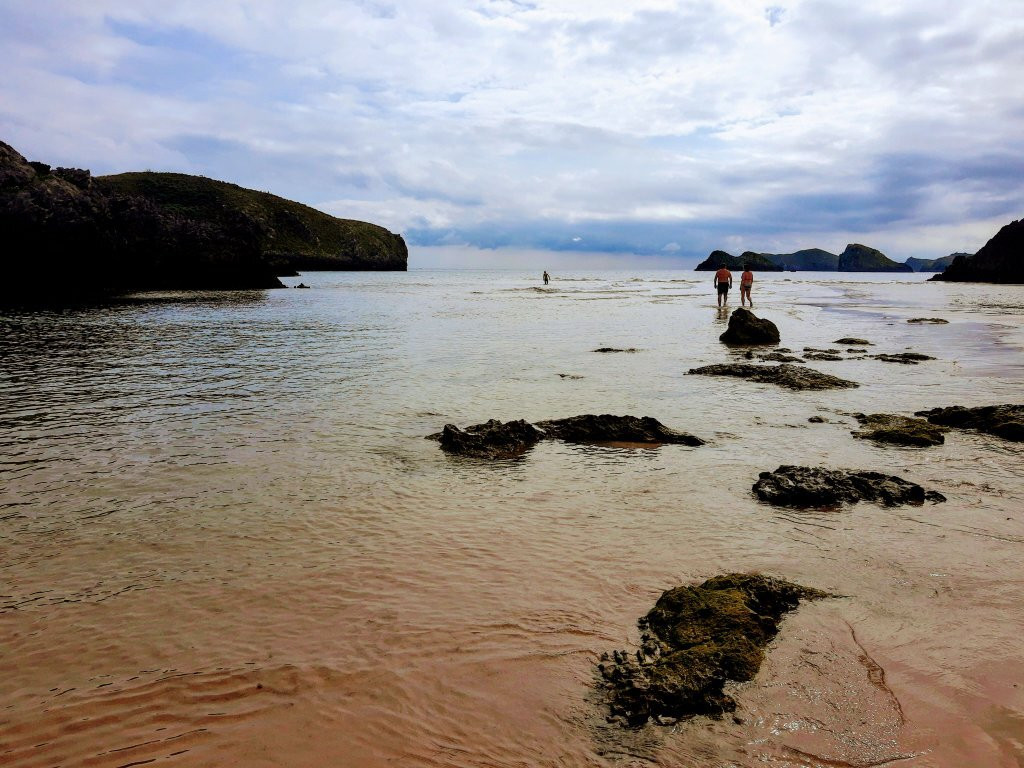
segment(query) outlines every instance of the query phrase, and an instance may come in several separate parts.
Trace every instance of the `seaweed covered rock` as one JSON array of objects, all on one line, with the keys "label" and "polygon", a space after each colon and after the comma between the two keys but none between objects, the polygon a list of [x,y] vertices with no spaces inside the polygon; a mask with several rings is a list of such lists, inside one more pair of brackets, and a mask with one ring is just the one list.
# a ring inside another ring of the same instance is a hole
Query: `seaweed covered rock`
[{"label": "seaweed covered rock", "polygon": [[754,678],[764,659],[764,648],[777,635],[782,615],[796,608],[800,601],[830,597],[828,593],[759,574],[734,573],[715,577],[697,586],[682,586],[664,592],[652,610],[638,622],[642,632],[642,646],[634,655],[621,650],[603,656],[599,667],[613,717],[637,727],[652,717],[659,721],[702,714],[716,716],[735,709],[735,702],[722,690],[726,681],[748,681]]},{"label": "seaweed covered rock", "polygon": [[874,359],[877,359],[886,362],[898,363],[908,365],[917,365],[920,361],[934,360],[935,358],[924,354],[911,352],[905,352],[901,353],[885,353],[870,356]]},{"label": "seaweed covered rock", "polygon": [[859,387],[857,383],[819,372],[809,368],[787,364],[771,366],[742,363],[724,363],[711,365],[690,369],[687,374],[739,377],[762,383],[770,383],[796,390],[820,390]]},{"label": "seaweed covered rock", "polygon": [[439,436],[442,449],[450,453],[486,459],[510,458],[524,453],[544,436],[530,424],[523,420],[504,422],[492,419],[485,423],[471,426],[463,430],[451,424],[445,425]]},{"label": "seaweed covered rock", "polygon": [[544,432],[546,436],[577,443],[616,442],[681,444],[693,446],[703,445],[704,441],[690,434],[670,429],[653,417],[618,416],[607,414],[597,415],[587,414],[561,419],[537,422],[536,426]]},{"label": "seaweed covered rock", "polygon": [[730,317],[727,330],[720,337],[720,341],[729,345],[744,345],[779,344],[780,336],[777,326],[769,320],[755,316],[753,312],[744,308],[736,308]]},{"label": "seaweed covered rock", "polygon": [[868,346],[873,344],[869,341],[864,339],[853,337],[844,337],[833,342],[835,344],[851,346]]},{"label": "seaweed covered rock", "polygon": [[1024,405],[1003,404],[970,408],[956,406],[919,411],[915,415],[925,417],[930,423],[961,429],[973,429],[998,436],[1011,441],[1024,442]]},{"label": "seaweed covered rock", "polygon": [[862,426],[861,430],[851,432],[856,437],[886,443],[910,446],[933,446],[945,443],[944,434],[949,429],[931,423],[923,419],[914,418],[898,415],[877,413],[868,415],[862,414],[854,414]]},{"label": "seaweed covered rock", "polygon": [[920,504],[927,500],[936,503],[945,501],[945,497],[902,478],[871,471],[832,470],[821,467],[807,467],[784,465],[772,472],[762,472],[752,489],[759,499],[777,506],[805,508],[810,507],[833,507],[845,502],[874,501],[887,506],[906,504]]}]

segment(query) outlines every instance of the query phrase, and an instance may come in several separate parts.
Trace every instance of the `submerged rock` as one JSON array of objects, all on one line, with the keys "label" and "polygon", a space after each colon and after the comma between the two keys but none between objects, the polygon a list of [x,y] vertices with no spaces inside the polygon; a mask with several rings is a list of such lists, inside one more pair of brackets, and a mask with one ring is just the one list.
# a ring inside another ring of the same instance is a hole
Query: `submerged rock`
[{"label": "submerged rock", "polygon": [[450,453],[486,459],[510,458],[524,453],[544,436],[535,427],[523,420],[504,422],[493,419],[485,423],[471,426],[463,430],[451,424],[445,425],[439,436],[442,449]]},{"label": "submerged rock", "polygon": [[577,443],[616,442],[683,444],[693,446],[703,445],[704,441],[690,434],[670,429],[652,417],[617,416],[608,414],[596,415],[588,414],[563,419],[540,421],[535,424],[546,436]]},{"label": "submerged rock", "polygon": [[998,436],[1011,441],[1024,442],[1024,405],[1004,404],[970,408],[956,406],[919,411],[914,415],[925,417],[929,422],[959,429],[973,429]]},{"label": "submerged rock", "polygon": [[937,358],[919,353],[909,352],[904,353],[880,354],[871,356],[872,358],[888,362],[912,365],[917,365],[920,361],[933,360]]},{"label": "submerged rock", "polygon": [[839,361],[843,359],[841,355],[832,353],[825,351],[811,351],[805,353],[805,358],[809,360],[818,361]]},{"label": "submerged rock", "polygon": [[857,383],[819,372],[813,369],[786,364],[768,366],[744,363],[727,363],[705,366],[688,370],[688,374],[703,375],[728,376],[744,378],[757,382],[770,383],[797,390],[821,390],[839,388],[854,388],[859,386]]},{"label": "submerged rock", "polygon": [[945,443],[943,433],[948,432],[947,428],[933,424],[925,420],[898,415],[877,413],[868,415],[862,414],[854,414],[862,426],[861,430],[852,432],[853,436],[880,442],[913,446],[931,446]]},{"label": "submerged rock", "polygon": [[764,649],[778,632],[782,615],[796,608],[800,601],[832,597],[828,593],[764,575],[735,573],[712,578],[697,586],[682,586],[664,592],[652,610],[637,622],[642,631],[641,648],[634,654],[619,650],[604,656],[598,666],[609,700],[612,715],[635,727],[642,725],[652,718],[659,723],[673,723],[675,719],[701,714],[717,716],[735,709],[735,701],[722,690],[727,680],[744,682],[754,678],[764,659]]},{"label": "submerged rock", "polygon": [[833,342],[833,343],[841,345],[866,346],[872,345],[871,342],[863,339],[852,337],[844,337]]},{"label": "submerged rock", "polygon": [[898,477],[871,471],[830,470],[822,467],[807,467],[783,465],[773,472],[762,472],[752,489],[759,499],[777,506],[798,507],[821,507],[836,506],[844,502],[875,501],[887,506],[894,506],[907,503],[920,504],[927,500],[936,503],[947,500],[936,491],[925,491],[921,486]]},{"label": "submerged rock", "polygon": [[[758,355],[757,359],[767,362],[792,363],[801,363],[805,362],[803,358],[783,353],[780,351],[774,351],[769,353]],[[754,356],[750,353],[747,353],[751,358]]]},{"label": "submerged rock", "polygon": [[941,318],[914,318],[906,320],[908,323],[915,324],[948,324],[949,321]]},{"label": "submerged rock", "polygon": [[635,353],[641,351],[636,348],[628,348],[624,349],[608,347],[603,347],[592,350],[593,352],[602,353]]},{"label": "submerged rock", "polygon": [[632,443],[702,445],[706,442],[690,434],[670,429],[653,417],[618,416],[607,414],[597,415],[588,414],[562,419],[542,421],[534,425],[522,420],[503,422],[494,419],[462,429],[452,424],[446,425],[441,433],[429,435],[428,439],[439,440],[443,450],[450,453],[484,459],[510,458],[520,455],[542,439],[560,439],[567,442],[584,443],[627,442]]},{"label": "submerged rock", "polygon": [[755,316],[751,311],[744,308],[736,308],[729,319],[728,328],[720,337],[720,341],[729,345],[743,345],[776,344],[780,341],[780,336],[777,326],[769,320]]}]

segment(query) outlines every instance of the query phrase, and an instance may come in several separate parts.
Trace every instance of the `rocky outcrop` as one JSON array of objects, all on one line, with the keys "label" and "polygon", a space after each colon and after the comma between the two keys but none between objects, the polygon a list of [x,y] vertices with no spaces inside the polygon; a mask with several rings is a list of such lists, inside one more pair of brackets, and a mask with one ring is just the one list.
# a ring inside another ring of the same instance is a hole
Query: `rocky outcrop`
[{"label": "rocky outcrop", "polygon": [[[220,182],[177,174],[138,174],[93,178],[86,169],[51,168],[44,163],[30,163],[10,146],[0,142],[0,263],[4,272],[0,301],[48,301],[61,303],[132,291],[160,289],[252,289],[283,287],[268,259],[274,243],[279,243],[282,217],[294,203]],[[254,202],[269,198],[277,201],[273,216]],[[175,177],[175,184],[165,183],[165,177]]]},{"label": "rocky outcrop", "polygon": [[887,362],[909,365],[916,365],[920,362],[930,360],[934,360],[935,358],[921,353],[907,352],[901,353],[885,353],[870,356],[871,358]]},{"label": "rocky outcrop", "polygon": [[920,486],[896,476],[889,476],[878,472],[833,470],[820,467],[807,467],[783,465],[773,472],[762,472],[752,489],[759,499],[774,505],[800,508],[837,506],[843,503],[856,503],[862,500],[878,502],[886,506],[906,504],[920,504],[927,500],[936,503],[945,501],[945,497],[934,491],[926,491]]},{"label": "rocky outcrop", "polygon": [[862,426],[860,430],[851,432],[856,437],[891,444],[922,447],[944,444],[944,434],[949,429],[931,423],[926,420],[891,414],[854,414]]},{"label": "rocky outcrop", "polygon": [[909,258],[904,262],[915,272],[941,272],[945,269],[959,256],[968,257],[972,255],[967,253],[953,253],[946,256],[934,259]]},{"label": "rocky outcrop", "polygon": [[908,265],[895,262],[888,258],[879,250],[860,244],[849,244],[839,256],[837,270],[841,272],[913,272],[912,268]]},{"label": "rocky outcrop", "polygon": [[817,248],[810,248],[791,253],[771,254],[763,254],[788,271],[835,271],[838,266],[839,255]]},{"label": "rocky outcrop", "polygon": [[731,271],[742,271],[744,266],[755,272],[762,271],[770,271],[775,272],[782,271],[781,267],[763,254],[758,254],[750,251],[744,252],[739,258],[721,250],[715,250],[703,261],[698,264],[694,271],[716,271],[723,266]]},{"label": "rocky outcrop", "polygon": [[870,341],[863,339],[852,337],[844,337],[833,342],[833,343],[842,345],[863,346],[869,346],[873,344]]},{"label": "rocky outcrop", "polygon": [[627,443],[703,445],[704,441],[690,434],[670,429],[652,417],[619,416],[607,414],[597,415],[587,414],[563,419],[541,421],[534,425],[522,420],[503,422],[492,419],[485,423],[471,426],[463,430],[452,424],[445,425],[442,432],[427,437],[439,441],[442,449],[449,453],[483,459],[499,459],[519,456],[542,439],[557,439],[574,443]]},{"label": "rocky outcrop", "polygon": [[1014,442],[1024,442],[1024,405],[1003,404],[970,408],[955,406],[919,411],[914,414],[925,417],[930,423],[961,429],[972,429],[991,434]]},{"label": "rocky outcrop", "polygon": [[755,316],[752,311],[744,308],[737,308],[730,317],[727,330],[720,337],[720,341],[728,345],[748,345],[779,344],[780,336],[777,326],[769,320]]},{"label": "rocky outcrop", "polygon": [[1010,284],[1024,284],[1024,218],[1003,226],[975,255],[959,256],[940,274],[933,276],[930,280],[970,282],[984,282]]},{"label": "rocky outcrop", "polygon": [[751,681],[763,663],[766,645],[777,635],[783,614],[795,609],[800,601],[832,597],[828,593],[759,574],[733,573],[712,578],[696,586],[682,586],[664,592],[652,610],[637,622],[641,631],[641,648],[635,652],[619,651],[603,655],[598,667],[613,719],[636,728],[649,720],[666,725],[694,715],[719,716],[736,708],[736,702],[723,690],[727,681]]},{"label": "rocky outcrop", "polygon": [[819,372],[809,368],[787,364],[771,366],[743,363],[724,363],[690,369],[687,373],[697,375],[729,376],[744,378],[757,382],[774,384],[796,390],[820,390],[858,387],[857,383]]},{"label": "rocky outcrop", "polygon": [[649,417],[617,416],[608,414],[598,415],[589,414],[561,419],[537,422],[535,426],[541,430],[545,436],[575,443],[623,442],[632,443],[703,445],[704,441],[690,434],[673,430],[665,426],[656,419]]}]

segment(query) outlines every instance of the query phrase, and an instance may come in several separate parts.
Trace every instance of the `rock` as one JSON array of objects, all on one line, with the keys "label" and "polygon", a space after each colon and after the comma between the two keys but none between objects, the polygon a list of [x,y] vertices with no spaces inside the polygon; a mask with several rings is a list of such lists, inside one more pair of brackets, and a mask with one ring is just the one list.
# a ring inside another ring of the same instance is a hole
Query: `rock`
[{"label": "rock", "polygon": [[764,660],[765,647],[776,636],[783,615],[797,607],[800,601],[832,597],[828,593],[759,574],[734,573],[715,577],[695,586],[682,586],[664,592],[652,610],[637,623],[642,631],[642,643],[660,648],[655,658],[643,654],[643,662],[624,652],[614,654],[616,662],[599,667],[613,718],[621,718],[634,728],[652,719],[657,723],[669,724],[680,718],[703,714],[715,717],[735,710],[735,701],[723,691],[727,680],[742,682],[753,679]]},{"label": "rock", "polygon": [[729,345],[777,344],[780,340],[780,336],[777,326],[769,320],[756,317],[751,311],[744,308],[737,308],[730,317],[727,331],[720,335],[720,341]]},{"label": "rock", "polygon": [[[805,362],[802,358],[791,355],[784,354],[779,351],[758,355],[757,359],[768,362],[767,361],[783,363],[801,363]],[[751,358],[754,356],[748,352],[747,355]]]},{"label": "rock", "polygon": [[603,347],[593,350],[593,352],[602,353],[635,353],[641,351],[636,348],[628,348],[624,349],[608,347]]},{"label": "rock", "polygon": [[823,351],[812,351],[805,353],[805,358],[809,360],[820,361],[839,361],[843,359],[839,354],[835,354]]},{"label": "rock", "polygon": [[873,343],[863,339],[852,337],[844,337],[833,342],[834,343],[840,345],[869,346]]},{"label": "rock", "polygon": [[445,425],[440,436],[441,448],[450,453],[479,458],[491,459],[510,458],[520,455],[531,447],[543,437],[542,433],[524,420],[519,420],[507,422],[491,419],[487,423],[475,425],[463,430],[451,424]]},{"label": "rock", "polygon": [[826,423],[826,419],[820,416],[813,416],[808,419],[808,423]]},{"label": "rock", "polygon": [[855,417],[860,422],[863,428],[851,433],[856,437],[880,442],[912,446],[928,446],[944,444],[944,434],[948,428],[932,424],[926,420],[897,415],[876,413],[868,415],[855,413]]},{"label": "rock", "polygon": [[308,289],[311,287],[303,283],[300,283],[295,286],[295,288],[300,289]]},{"label": "rock", "polygon": [[562,379],[573,380],[579,380],[584,378],[582,375],[560,373],[556,374]]},{"label": "rock", "polygon": [[1024,284],[1024,219],[1011,222],[1004,226],[975,254],[957,256],[949,266],[940,274],[934,276],[929,280],[1002,283],[1007,284]]},{"label": "rock", "polygon": [[536,422],[536,427],[543,431],[545,436],[576,443],[619,442],[663,444],[681,444],[693,446],[703,445],[704,441],[692,435],[667,428],[656,419],[650,417],[618,416],[608,414],[596,415],[588,414],[568,418]]},{"label": "rock", "polygon": [[909,324],[948,324],[949,321],[941,318],[914,318],[906,320]]},{"label": "rock", "polygon": [[705,366],[688,370],[687,374],[704,375],[729,376],[744,378],[757,382],[775,384],[796,390],[820,390],[859,387],[857,383],[819,372],[813,369],[786,364],[770,366],[742,363],[727,363]]},{"label": "rock", "polygon": [[877,359],[882,361],[902,364],[915,365],[920,361],[933,360],[936,358],[918,353],[908,352],[903,353],[885,354],[872,355],[872,359]]},{"label": "rock", "polygon": [[1007,440],[1024,443],[1024,405],[1004,404],[970,408],[956,406],[919,411],[914,414],[925,417],[929,422],[959,429],[973,429],[998,436]]},{"label": "rock", "polygon": [[957,256],[962,256],[967,257],[973,255],[968,253],[956,252],[940,258],[932,259],[924,259],[913,257],[906,259],[905,263],[909,266],[916,272],[941,272],[953,262]]},{"label": "rock", "polygon": [[914,272],[909,265],[892,261],[878,250],[861,244],[848,244],[845,250],[839,256],[837,270],[843,272]]},{"label": "rock", "polygon": [[927,500],[936,503],[945,501],[945,497],[934,491],[925,491],[921,486],[897,477],[871,471],[830,470],[820,467],[807,467],[783,465],[773,472],[762,472],[752,489],[759,499],[777,506],[796,507],[830,507],[845,503],[856,503],[862,500],[879,502],[886,506],[892,506],[909,503],[920,504]]},{"label": "rock", "polygon": [[744,252],[739,258],[721,250],[715,250],[706,259],[696,266],[695,271],[716,271],[723,266],[732,271],[741,271],[745,265],[751,270],[757,272],[772,271],[777,272],[783,270],[780,266],[764,255],[751,252]]}]

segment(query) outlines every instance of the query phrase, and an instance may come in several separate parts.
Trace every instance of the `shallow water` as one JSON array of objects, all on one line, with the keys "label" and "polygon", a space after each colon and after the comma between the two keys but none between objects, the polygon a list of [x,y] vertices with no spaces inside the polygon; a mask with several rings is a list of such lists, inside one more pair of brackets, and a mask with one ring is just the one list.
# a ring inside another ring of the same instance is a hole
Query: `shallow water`
[{"label": "shallow water", "polygon": [[[1016,766],[1024,763],[1024,662],[1020,655],[1024,538],[1024,448],[994,437],[951,431],[944,446],[920,449],[881,446],[851,438],[852,412],[911,413],[928,407],[1024,402],[1024,287],[927,283],[922,275],[783,274],[757,277],[754,311],[779,325],[783,346],[829,348],[842,335],[869,339],[872,353],[913,350],[937,357],[914,367],[856,358],[808,365],[861,383],[859,389],[801,393],[735,379],[685,375],[691,367],[741,358],[717,342],[728,318],[714,307],[710,274],[686,272],[594,272],[559,275],[545,288],[533,273],[418,270],[405,273],[310,273],[300,277],[312,290],[150,295],[99,307],[0,314],[0,762],[5,766],[241,765],[246,766],[868,766]],[[804,606],[786,618],[758,678],[734,689],[738,717],[627,731],[609,725],[593,686],[598,655],[636,642],[636,623],[664,589],[733,570],[759,570],[845,596]],[[556,418],[591,412],[648,415],[710,441],[700,448],[539,445],[521,459],[490,463],[447,457],[427,436],[449,423]],[[830,511],[792,512],[760,504],[749,491],[758,473],[786,463],[883,470],[943,492],[947,504],[887,509],[867,503]],[[622,355],[593,353],[602,346],[639,349]],[[949,324],[907,324],[915,317],[943,317]]]}]

